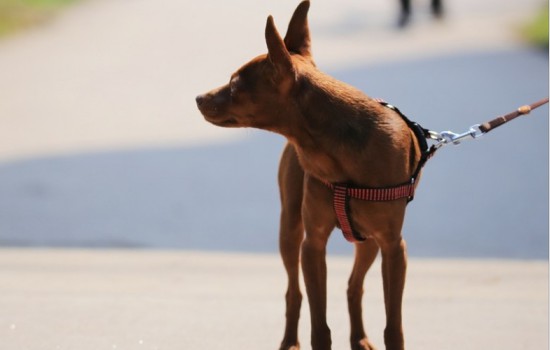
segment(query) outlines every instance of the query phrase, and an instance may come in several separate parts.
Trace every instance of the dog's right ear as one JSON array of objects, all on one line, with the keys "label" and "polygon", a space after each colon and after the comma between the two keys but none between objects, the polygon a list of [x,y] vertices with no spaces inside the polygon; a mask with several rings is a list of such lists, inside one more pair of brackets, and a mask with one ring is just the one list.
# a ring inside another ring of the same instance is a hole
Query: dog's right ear
[{"label": "dog's right ear", "polygon": [[290,21],[284,41],[288,50],[306,57],[311,57],[311,45],[310,34],[307,16],[310,5],[310,0],[304,0],[297,7]]},{"label": "dog's right ear", "polygon": [[277,30],[274,23],[273,17],[269,16],[267,20],[265,35],[267,45],[268,49],[268,58],[281,73],[289,73],[293,72],[293,67],[291,57],[289,52],[286,47],[284,42]]}]

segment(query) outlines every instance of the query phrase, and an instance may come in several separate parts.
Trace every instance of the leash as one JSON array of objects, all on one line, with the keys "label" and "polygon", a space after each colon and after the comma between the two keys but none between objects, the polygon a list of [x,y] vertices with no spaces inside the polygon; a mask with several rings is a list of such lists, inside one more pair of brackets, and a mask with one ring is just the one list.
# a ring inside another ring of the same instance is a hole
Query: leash
[{"label": "leash", "polygon": [[437,141],[431,148],[431,157],[435,151],[444,146],[451,144],[457,145],[466,140],[477,139],[493,130],[518,117],[529,114],[533,110],[549,102],[549,98],[545,98],[529,105],[525,105],[520,107],[514,111],[481,124],[477,124],[470,127],[468,131],[459,134],[449,131],[444,131],[439,133],[432,131],[428,131],[427,138]]},{"label": "leash", "polygon": [[[472,125],[468,131],[459,134],[449,131],[437,132],[423,128],[417,123],[410,120],[396,107],[380,99],[375,100],[382,105],[393,110],[398,113],[415,135],[422,150],[421,158],[409,182],[395,186],[384,188],[365,188],[353,187],[343,183],[334,184],[321,180],[325,185],[333,191],[333,206],[337,217],[338,225],[347,241],[352,243],[361,242],[369,238],[362,235],[354,229],[351,218],[349,203],[350,198],[368,201],[390,201],[407,197],[407,202],[413,201],[416,185],[416,179],[426,162],[442,147],[451,144],[457,145],[466,140],[477,139],[500,126],[520,116],[528,114],[533,110],[549,102],[549,98],[545,98],[529,105],[522,106],[514,111],[481,124]],[[429,147],[427,140],[436,141]]]}]

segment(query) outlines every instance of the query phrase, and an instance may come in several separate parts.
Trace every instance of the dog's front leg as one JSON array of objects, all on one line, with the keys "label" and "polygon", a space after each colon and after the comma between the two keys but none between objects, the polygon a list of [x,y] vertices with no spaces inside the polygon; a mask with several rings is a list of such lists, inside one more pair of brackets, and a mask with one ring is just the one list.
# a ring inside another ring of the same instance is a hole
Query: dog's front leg
[{"label": "dog's front leg", "polygon": [[404,339],[402,327],[402,301],[405,282],[407,262],[406,251],[406,243],[400,235],[398,239],[386,240],[380,245],[382,253],[382,269],[384,290],[386,311],[386,327],[384,335],[386,350],[404,350]]},{"label": "dog's front leg", "polygon": [[304,236],[304,232],[301,212],[303,196],[303,191],[304,173],[299,163],[294,147],[288,143],[282,154],[279,169],[279,184],[281,200],[280,237],[279,242],[280,252],[288,278],[288,285],[286,295],[286,320],[284,336],[279,349],[282,350],[299,350],[298,331],[298,325],[302,300],[302,296],[299,283],[300,257],[301,246]]},{"label": "dog's front leg", "polygon": [[327,241],[319,237],[312,238],[319,232],[311,232],[306,229],[306,238],[302,246],[302,269],[310,308],[311,324],[311,344],[313,350],[327,350],[331,349],[331,339],[330,330],[326,321],[326,274],[325,247]]},{"label": "dog's front leg", "polygon": [[326,258],[326,247],[330,234],[334,227],[334,216],[330,201],[326,196],[326,189],[318,181],[306,176],[303,209],[303,218],[306,236],[302,246],[302,269],[310,308],[311,324],[311,344],[313,350],[331,350],[331,333],[326,321],[327,291],[326,281],[327,277]]}]

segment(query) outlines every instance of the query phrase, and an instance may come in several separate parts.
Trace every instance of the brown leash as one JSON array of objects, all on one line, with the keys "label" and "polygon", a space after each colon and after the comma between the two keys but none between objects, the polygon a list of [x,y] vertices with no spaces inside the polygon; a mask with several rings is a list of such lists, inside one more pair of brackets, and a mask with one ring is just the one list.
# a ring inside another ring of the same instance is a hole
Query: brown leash
[{"label": "brown leash", "polygon": [[492,130],[520,116],[528,114],[533,110],[549,102],[549,98],[546,98],[529,105],[525,105],[520,107],[516,110],[503,116],[500,116],[494,119],[483,124],[479,125],[479,129],[484,133],[487,133]]},{"label": "brown leash", "polygon": [[549,98],[545,98],[541,100],[528,105],[521,106],[516,110],[505,115],[496,118],[482,124],[478,124],[473,126],[466,132],[459,134],[454,133],[450,131],[438,132],[428,131],[429,135],[428,138],[437,141],[431,148],[432,156],[435,151],[441,147],[452,143],[456,145],[461,143],[462,141],[470,139],[476,139],[482,136],[492,130],[520,116],[528,114],[533,110],[549,102]]}]

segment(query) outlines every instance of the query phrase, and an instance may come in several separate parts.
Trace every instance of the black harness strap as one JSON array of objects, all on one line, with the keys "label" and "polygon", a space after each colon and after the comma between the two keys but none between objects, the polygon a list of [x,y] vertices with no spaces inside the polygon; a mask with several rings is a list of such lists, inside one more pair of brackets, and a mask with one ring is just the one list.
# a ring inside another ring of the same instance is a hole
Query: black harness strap
[{"label": "black harness strap", "polygon": [[[429,148],[427,141],[430,137],[430,131],[424,128],[416,122],[412,121],[407,117],[396,107],[386,102],[381,100],[376,100],[382,105],[395,111],[405,122],[415,135],[422,153],[420,160],[411,178],[411,182],[415,182],[420,172],[427,161],[435,152],[435,148]],[[414,200],[412,196],[409,200],[410,201]]]}]

